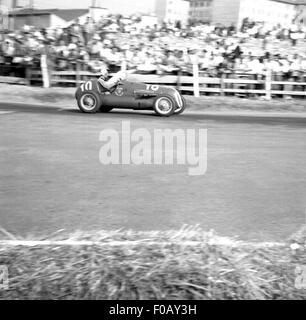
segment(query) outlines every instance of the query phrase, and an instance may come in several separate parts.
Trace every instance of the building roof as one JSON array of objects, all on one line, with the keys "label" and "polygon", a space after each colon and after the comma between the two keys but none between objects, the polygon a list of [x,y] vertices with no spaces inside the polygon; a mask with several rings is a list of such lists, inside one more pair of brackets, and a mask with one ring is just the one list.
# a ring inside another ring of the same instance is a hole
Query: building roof
[{"label": "building roof", "polygon": [[55,14],[59,17],[66,21],[70,21],[75,19],[88,13],[89,13],[89,10],[87,9],[64,9],[62,10],[58,10],[58,11],[53,14]]},{"label": "building roof", "polygon": [[34,9],[24,8],[26,9],[15,10],[10,13],[11,16],[25,16],[32,15],[30,16],[41,15],[49,15],[53,14],[61,18],[66,21],[70,21],[75,19],[88,13],[90,11],[87,9]]},{"label": "building roof", "polygon": [[281,2],[289,4],[298,5],[306,5],[306,0],[272,0],[274,1]]}]

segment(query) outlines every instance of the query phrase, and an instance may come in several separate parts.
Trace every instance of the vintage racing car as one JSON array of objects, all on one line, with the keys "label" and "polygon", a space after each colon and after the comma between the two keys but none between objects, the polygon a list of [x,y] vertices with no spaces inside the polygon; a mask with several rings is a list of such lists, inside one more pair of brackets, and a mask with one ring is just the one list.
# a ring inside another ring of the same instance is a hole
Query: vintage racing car
[{"label": "vintage racing car", "polygon": [[155,85],[126,81],[122,81],[109,92],[101,85],[97,79],[84,82],[77,90],[75,96],[80,110],[85,113],[95,113],[99,111],[108,112],[115,108],[139,110],[153,110],[160,116],[168,117],[174,114],[181,114],[186,109],[186,101],[176,89],[164,86]]}]

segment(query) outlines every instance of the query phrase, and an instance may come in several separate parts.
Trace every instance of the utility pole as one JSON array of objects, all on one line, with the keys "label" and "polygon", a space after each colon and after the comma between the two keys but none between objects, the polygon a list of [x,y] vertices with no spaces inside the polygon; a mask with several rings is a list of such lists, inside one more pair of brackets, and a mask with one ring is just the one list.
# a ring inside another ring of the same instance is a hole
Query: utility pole
[{"label": "utility pole", "polygon": [[29,21],[29,25],[32,26],[33,16],[34,0],[29,0],[29,8],[30,12]]},{"label": "utility pole", "polygon": [[96,6],[96,0],[92,0],[91,7],[91,16],[92,20],[95,20],[95,17],[94,13]]},{"label": "utility pole", "polygon": [[4,29],[8,28],[8,23],[9,13],[8,9],[5,4],[4,2],[4,5],[2,0],[0,0],[0,33],[3,34],[1,33],[5,30]]},{"label": "utility pole", "polygon": [[4,16],[2,16],[2,9],[1,11],[2,4],[2,0],[0,0],[0,40],[2,40],[3,25],[4,21]]},{"label": "utility pole", "polygon": [[12,0],[12,9],[14,9],[18,7],[18,0]]},{"label": "utility pole", "polygon": [[9,13],[8,22],[8,28],[10,31],[11,26],[14,31],[14,18],[15,20],[14,13],[14,9],[15,9],[17,4],[17,0],[12,0],[11,7],[10,6],[11,16]]}]

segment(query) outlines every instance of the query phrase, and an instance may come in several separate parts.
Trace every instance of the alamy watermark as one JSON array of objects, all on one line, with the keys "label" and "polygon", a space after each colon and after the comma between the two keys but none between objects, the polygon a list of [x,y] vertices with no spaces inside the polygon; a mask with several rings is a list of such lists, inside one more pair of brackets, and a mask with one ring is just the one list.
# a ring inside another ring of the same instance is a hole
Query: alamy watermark
[{"label": "alamy watermark", "polygon": [[9,288],[9,280],[8,267],[4,265],[0,265],[0,291],[3,290],[8,290]]},{"label": "alamy watermark", "polygon": [[207,170],[207,129],[154,129],[152,133],[148,129],[142,128],[131,130],[131,121],[122,121],[121,136],[119,131],[112,129],[106,129],[100,132],[99,140],[104,144],[100,147],[99,158],[102,165],[132,165],[184,165],[188,166],[188,174],[192,176],[197,176],[204,175]]}]

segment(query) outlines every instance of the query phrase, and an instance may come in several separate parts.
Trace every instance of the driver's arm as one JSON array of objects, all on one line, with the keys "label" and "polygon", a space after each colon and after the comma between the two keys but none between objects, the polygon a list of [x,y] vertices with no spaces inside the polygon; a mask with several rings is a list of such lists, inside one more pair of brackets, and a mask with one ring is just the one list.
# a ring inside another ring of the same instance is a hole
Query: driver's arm
[{"label": "driver's arm", "polygon": [[113,79],[111,79],[107,81],[106,81],[101,78],[98,79],[98,80],[103,87],[108,90],[110,90],[117,84],[110,81]]},{"label": "driver's arm", "polygon": [[107,81],[106,81],[101,78],[99,78],[99,82],[103,85],[102,86],[108,90],[110,90],[114,87],[121,81],[125,78],[124,73],[120,72],[119,72],[112,77],[112,78]]}]

